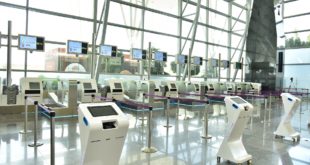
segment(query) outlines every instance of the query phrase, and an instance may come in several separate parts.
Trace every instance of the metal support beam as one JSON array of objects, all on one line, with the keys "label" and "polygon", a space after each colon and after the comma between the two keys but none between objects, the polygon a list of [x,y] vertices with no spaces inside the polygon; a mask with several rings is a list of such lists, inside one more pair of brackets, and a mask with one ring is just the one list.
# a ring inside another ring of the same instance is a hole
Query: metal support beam
[{"label": "metal support beam", "polygon": [[[140,80],[143,80],[144,71],[143,66],[144,61],[142,60],[141,59],[139,64],[140,64],[139,68],[140,66]],[[145,13],[145,12],[144,8],[143,10],[142,8],[141,15],[141,29],[144,30]],[[144,47],[144,31],[141,31],[141,43],[140,48],[143,49]],[[145,7],[145,0],[142,0],[142,6]],[[150,65],[149,67],[151,67]]]},{"label": "metal support beam", "polygon": [[[232,14],[232,1],[229,1],[228,4],[228,16],[229,14],[228,21],[228,32],[229,30],[227,41],[228,39],[227,44],[228,42],[228,47],[231,47],[232,45],[232,16],[231,18]],[[229,65],[227,69],[227,73],[226,78],[227,76],[227,82],[231,81],[230,80],[231,72],[231,63],[232,59],[231,56],[232,56],[231,52],[231,48],[228,48],[227,51],[227,58],[229,62]]]},{"label": "metal support beam", "polygon": [[191,63],[192,54],[194,46],[196,36],[197,26],[199,18],[200,12],[201,0],[198,0],[197,3],[196,10],[196,14],[195,19],[193,23],[193,29],[192,33],[191,44],[189,49],[188,62],[185,68],[182,80],[184,81],[186,76],[186,71],[188,68],[188,81],[190,81],[190,77]]},{"label": "metal support beam", "polygon": [[96,33],[97,27],[97,14],[98,0],[94,0],[93,13],[93,27],[92,42],[92,46],[91,63],[91,77],[92,79],[95,78],[95,67],[96,51],[96,39],[97,33],[96,35],[97,31]]},{"label": "metal support beam", "polygon": [[[182,15],[183,11],[182,10],[182,6],[183,0],[178,0],[178,18],[179,16],[178,23],[178,41],[177,45],[178,49],[178,55],[182,54]],[[180,64],[177,64],[177,73],[176,80],[180,80],[181,72],[180,68],[181,70]]]},{"label": "metal support beam", "polygon": [[[209,54],[209,48],[208,46],[210,45],[206,44],[206,49],[205,60],[206,58],[205,71],[204,80],[207,81],[208,77],[207,78],[208,74],[208,62],[207,62]],[[206,42],[210,41],[209,40],[209,28],[207,27],[205,27],[205,34]],[[209,10],[206,10],[206,24],[209,24]],[[209,7],[209,0],[206,0],[206,7]]]},{"label": "metal support beam", "polygon": [[[26,3],[26,25],[25,34],[28,35],[28,31],[29,15],[29,0],[27,0]],[[27,77],[27,71],[28,69],[27,70],[28,63],[27,65],[28,59],[28,52],[29,51],[25,50],[25,54],[24,69],[24,77]]]},{"label": "metal support beam", "polygon": [[12,22],[10,21],[8,21],[8,33],[7,46],[8,44],[7,49],[7,77],[6,75],[7,80],[6,81],[6,85],[7,87],[11,86],[12,79],[11,78],[11,61],[12,55],[11,51],[12,41]]},{"label": "metal support beam", "polygon": [[[103,10],[104,10],[104,14],[102,22],[102,33],[101,40],[100,44],[104,44],[105,43],[106,33],[108,22],[109,9],[110,5],[110,0],[106,0],[105,3]],[[102,67],[100,62],[101,60],[101,58],[97,58],[96,62],[95,71],[95,78],[98,83],[99,75],[100,73],[98,72],[102,70]]]}]

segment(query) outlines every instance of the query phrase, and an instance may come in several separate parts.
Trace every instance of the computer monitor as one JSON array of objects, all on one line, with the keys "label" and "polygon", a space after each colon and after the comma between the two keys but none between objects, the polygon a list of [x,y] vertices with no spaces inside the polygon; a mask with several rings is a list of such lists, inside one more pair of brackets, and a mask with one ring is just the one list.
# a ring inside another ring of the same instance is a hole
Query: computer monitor
[{"label": "computer monitor", "polygon": [[82,42],[78,41],[68,40],[67,43],[67,53],[70,54],[77,54],[86,55],[88,52],[88,43],[86,42]]},{"label": "computer monitor", "polygon": [[134,48],[133,47],[131,51],[132,57],[132,59],[139,60],[147,59],[146,58],[146,50]]},{"label": "computer monitor", "polygon": [[229,68],[230,62],[226,60],[222,60],[221,63],[221,67],[225,68]]},{"label": "computer monitor", "polygon": [[187,62],[187,58],[189,58],[185,55],[177,55],[176,59],[176,63],[179,64],[186,64]]},{"label": "computer monitor", "polygon": [[203,61],[202,57],[193,57],[193,64],[196,65],[202,65],[202,61]]},{"label": "computer monitor", "polygon": [[99,50],[99,55],[111,57],[116,57],[117,49],[117,47],[116,46],[106,45],[100,45]]},{"label": "computer monitor", "polygon": [[27,35],[19,35],[18,38],[18,49],[24,50],[37,51],[44,51],[45,44],[45,40],[44,37],[40,37]]},{"label": "computer monitor", "polygon": [[242,63],[236,62],[235,65],[235,69],[242,69]]},{"label": "computer monitor", "polygon": [[154,60],[157,61],[164,62],[162,61],[166,62],[167,60],[167,53],[165,52],[156,51],[154,54]]}]

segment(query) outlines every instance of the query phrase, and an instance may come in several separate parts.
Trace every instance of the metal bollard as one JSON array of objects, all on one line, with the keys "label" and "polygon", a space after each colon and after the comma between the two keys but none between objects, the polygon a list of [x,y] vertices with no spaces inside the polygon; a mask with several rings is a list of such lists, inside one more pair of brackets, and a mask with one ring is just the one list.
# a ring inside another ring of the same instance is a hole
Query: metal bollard
[{"label": "metal bollard", "polygon": [[169,128],[173,126],[169,125],[169,116],[170,102],[170,97],[168,97],[166,103],[167,104],[166,107],[165,111],[166,119],[166,125],[164,125],[164,127]]},{"label": "metal bollard", "polygon": [[208,110],[209,106],[207,105],[209,105],[209,101],[207,101],[206,104],[204,114],[204,121],[203,136],[202,134],[201,138],[206,139],[210,139],[213,137],[209,135],[208,134]]},{"label": "metal bollard", "polygon": [[24,111],[25,115],[24,126],[24,130],[23,130],[18,133],[23,134],[31,133],[33,131],[29,130],[28,129],[28,109],[27,100],[27,96],[25,96],[24,98],[25,104],[24,102],[25,108],[25,113]]},{"label": "metal bollard", "polygon": [[55,115],[56,115],[54,111],[51,111],[50,116],[50,139],[51,139],[50,143],[51,147],[50,146],[51,158],[51,165],[55,165]]},{"label": "metal bollard", "polygon": [[35,113],[34,128],[34,143],[32,144],[27,145],[30,147],[38,147],[43,145],[43,143],[38,143],[37,140],[37,129],[38,115],[38,101],[36,101],[34,102],[35,108]]},{"label": "metal bollard", "polygon": [[148,123],[148,140],[147,147],[144,148],[143,147],[142,152],[147,153],[153,153],[157,152],[157,149],[151,146],[152,134],[152,127],[151,123],[152,119],[152,109],[154,108],[150,107],[149,108]]}]

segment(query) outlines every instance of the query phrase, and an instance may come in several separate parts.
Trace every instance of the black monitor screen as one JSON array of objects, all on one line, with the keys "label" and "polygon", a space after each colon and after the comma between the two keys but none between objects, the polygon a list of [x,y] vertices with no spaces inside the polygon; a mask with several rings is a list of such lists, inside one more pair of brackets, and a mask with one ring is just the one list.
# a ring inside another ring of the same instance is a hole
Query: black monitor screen
[{"label": "black monitor screen", "polygon": [[247,103],[247,102],[239,98],[231,98],[231,100],[238,104],[242,104]]},{"label": "black monitor screen", "polygon": [[186,64],[187,62],[187,56],[185,55],[179,55],[175,58],[177,58],[177,62],[176,60],[177,64]]},{"label": "black monitor screen", "polygon": [[132,58],[136,60],[139,60],[146,59],[146,50],[139,49],[133,48],[132,47],[132,52],[131,52],[132,54]]},{"label": "black monitor screen", "polygon": [[242,69],[242,63],[236,62],[235,65],[235,69]]},{"label": "black monitor screen", "polygon": [[40,83],[38,82],[29,82],[29,88],[33,90],[36,90],[40,89]]},{"label": "black monitor screen", "polygon": [[172,83],[171,86],[171,88],[176,88],[175,84]]},{"label": "black monitor screen", "polygon": [[154,54],[154,60],[157,61],[167,61],[167,53],[163,52],[156,51]]},{"label": "black monitor screen", "polygon": [[112,46],[108,45],[102,45],[100,46],[100,50],[99,54],[105,56],[112,56]]},{"label": "black monitor screen", "polygon": [[121,83],[114,83],[114,87],[120,89],[122,88]]},{"label": "black monitor screen", "polygon": [[88,43],[85,42],[75,41],[68,40],[67,47],[67,53],[70,54],[84,54],[86,55],[88,51]]},{"label": "black monitor screen", "polygon": [[40,37],[24,35],[19,35],[18,42],[18,48],[21,49],[25,50],[29,50],[44,51],[45,40],[44,37]]},{"label": "black monitor screen", "polygon": [[92,116],[94,117],[107,116],[118,115],[118,114],[115,110],[111,105],[107,105],[109,106],[93,106],[87,107]]},{"label": "black monitor screen", "polygon": [[91,83],[83,83],[84,90],[85,89],[92,89],[92,87]]},{"label": "black monitor screen", "polygon": [[193,64],[196,65],[202,65],[202,57],[194,57],[193,60]]}]

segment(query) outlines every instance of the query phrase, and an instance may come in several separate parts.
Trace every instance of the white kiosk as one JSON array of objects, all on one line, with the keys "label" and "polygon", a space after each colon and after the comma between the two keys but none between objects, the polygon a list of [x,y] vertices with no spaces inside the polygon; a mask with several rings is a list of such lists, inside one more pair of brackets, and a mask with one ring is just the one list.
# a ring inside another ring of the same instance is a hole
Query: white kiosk
[{"label": "white kiosk", "polygon": [[112,80],[108,80],[108,84],[110,88],[110,92],[112,93],[108,93],[107,97],[109,98],[113,98],[119,100],[123,100],[124,90],[122,83],[122,80],[116,79],[110,79]]},{"label": "white kiosk", "polygon": [[113,102],[109,102],[107,103],[98,103],[80,104],[78,108],[79,124],[81,141],[82,157],[82,165],[118,165],[119,160],[126,137],[128,130],[129,124],[129,120],[116,104]]},{"label": "white kiosk", "polygon": [[78,97],[80,102],[85,103],[89,103],[94,101],[98,101],[101,99],[92,98],[92,96],[99,96],[97,84],[95,79],[80,79],[79,81],[78,79],[79,85],[79,94],[78,92],[79,97]]},{"label": "white kiosk", "polygon": [[300,104],[301,100],[298,98],[288,93],[282,93],[281,95],[284,106],[284,111],[285,111],[281,121],[277,129],[274,133],[276,138],[278,138],[291,137],[294,142],[300,140],[300,134],[294,130],[294,129],[291,124],[291,120],[296,110]]},{"label": "white kiosk", "polygon": [[251,165],[251,162],[252,156],[247,153],[242,142],[242,135],[248,121],[251,115],[253,110],[253,106],[249,103],[243,99],[237,96],[227,96],[224,100],[226,105],[228,116],[228,130],[223,141],[217,154],[217,160],[219,163],[221,158],[222,158],[238,164],[245,162],[246,162]]},{"label": "white kiosk", "polygon": [[160,84],[165,85],[168,87],[168,91],[166,92],[166,96],[169,97],[176,97],[178,96],[178,92],[177,88],[176,83],[175,81],[162,81],[162,83]]},{"label": "white kiosk", "polygon": [[43,101],[43,89],[42,80],[39,78],[21,78],[20,80],[21,92],[23,97],[26,96],[30,97],[34,100],[39,102],[40,103],[44,102]]}]

